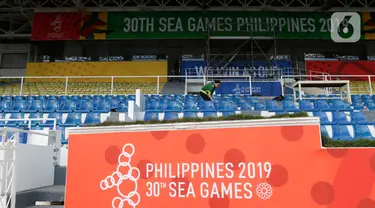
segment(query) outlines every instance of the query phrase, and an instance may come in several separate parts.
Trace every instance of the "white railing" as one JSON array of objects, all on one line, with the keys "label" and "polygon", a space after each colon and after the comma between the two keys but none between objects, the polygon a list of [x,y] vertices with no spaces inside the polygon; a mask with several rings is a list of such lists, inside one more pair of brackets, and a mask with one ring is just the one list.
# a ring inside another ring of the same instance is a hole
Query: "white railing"
[{"label": "white railing", "polygon": [[[168,80],[174,78],[181,82],[185,82],[185,93],[187,90],[187,83],[192,80],[202,80],[202,84],[215,79],[224,80],[246,80],[244,81],[251,80],[251,76],[219,76],[41,76],[19,77],[0,77],[0,88],[6,88],[2,90],[12,89],[13,90],[11,95],[22,95],[27,94],[25,88],[31,88],[36,86],[35,83],[42,86],[47,85],[45,94],[52,94],[48,90],[53,91],[51,89],[58,91],[55,95],[94,94],[132,94],[135,88],[132,88],[128,85],[132,83],[142,84],[143,86],[135,86],[138,88],[145,88],[150,91],[142,90],[147,94],[160,94],[164,84],[168,82]],[[78,93],[80,92],[88,90],[88,93]],[[124,93],[124,90],[128,90],[130,93]],[[98,83],[102,83],[99,87]],[[107,89],[103,89],[104,86]]]},{"label": "white railing", "polygon": [[[38,94],[68,95],[72,95],[76,94],[80,95],[87,94],[132,94],[134,89],[138,88],[142,89],[145,94],[161,94],[164,84],[170,81],[176,81],[185,82],[185,94],[187,91],[188,83],[197,82],[204,84],[209,81],[216,79],[228,81],[242,81],[257,82],[256,80],[263,81],[271,81],[268,79],[263,79],[262,77],[250,76],[239,76],[241,75],[225,76],[221,75],[217,76],[186,76],[188,75],[182,76],[49,76],[13,77],[0,77],[0,90],[3,90],[3,95],[18,95],[33,94],[34,87],[43,92]],[[306,72],[313,74],[282,75],[273,81],[280,81],[284,82],[288,79],[298,78],[308,80],[326,80],[345,79],[367,81],[368,83],[365,89],[361,89],[365,93],[373,94],[372,81],[375,81],[375,75],[331,75],[327,73],[323,73],[314,75],[315,72],[311,71]],[[132,86],[131,83],[137,83],[139,86]],[[43,90],[38,88],[42,86]],[[57,91],[52,93],[53,90]]]},{"label": "white railing", "polygon": [[[326,81],[335,80],[350,80],[351,82],[350,87],[353,95],[354,94],[368,94],[373,95],[373,91],[374,91],[372,82],[375,82],[375,75],[337,75],[324,74],[320,75],[292,75],[282,76],[281,78],[281,82],[284,83],[286,79],[292,79],[296,78],[304,80],[322,80]],[[329,91],[332,92],[332,90],[330,87]],[[359,82],[357,86],[356,82]]]},{"label": "white railing", "polygon": [[57,123],[57,119],[53,118],[29,118],[31,119],[27,118],[29,119],[0,119],[0,123],[1,123],[3,120],[4,124],[0,124],[1,127],[2,126],[7,126],[7,122],[10,121],[22,121],[24,122],[23,125],[27,124],[28,129],[31,129],[33,120],[34,121],[42,121],[44,124],[47,121],[53,121],[53,123],[52,130],[56,130]]}]

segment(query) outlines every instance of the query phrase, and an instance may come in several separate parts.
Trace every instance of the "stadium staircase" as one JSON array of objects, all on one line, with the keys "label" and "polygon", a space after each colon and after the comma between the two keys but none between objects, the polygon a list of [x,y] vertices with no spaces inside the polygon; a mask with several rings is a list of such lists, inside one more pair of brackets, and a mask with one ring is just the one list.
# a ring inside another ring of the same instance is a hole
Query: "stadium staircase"
[{"label": "stadium staircase", "polygon": [[[66,167],[57,166],[55,170],[55,182],[54,186],[45,187],[26,191],[17,193],[16,198],[16,208],[63,208],[65,205],[42,205],[43,204],[48,204],[52,202],[56,204],[62,203],[64,202],[65,194]],[[36,202],[40,203],[43,202],[40,206]]]}]

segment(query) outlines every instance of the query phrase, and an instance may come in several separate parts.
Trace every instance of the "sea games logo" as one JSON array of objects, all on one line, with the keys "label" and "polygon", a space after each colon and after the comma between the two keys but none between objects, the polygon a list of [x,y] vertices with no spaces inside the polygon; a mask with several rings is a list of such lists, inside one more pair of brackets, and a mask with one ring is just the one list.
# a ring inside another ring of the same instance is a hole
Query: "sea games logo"
[{"label": "sea games logo", "polygon": [[[273,194],[273,187],[265,181],[269,178],[272,170],[272,166],[270,162],[240,162],[236,163],[228,162],[211,162],[197,163],[193,162],[169,163],[146,163],[142,173],[137,167],[132,167],[132,157],[135,153],[135,146],[129,143],[123,146],[122,151],[118,157],[118,165],[115,171],[100,182],[99,186],[101,190],[116,189],[118,195],[112,199],[112,208],[132,207],[133,208],[140,207],[141,199],[148,198],[160,199],[165,198],[174,198],[178,199],[187,198],[195,199],[222,198],[226,197],[241,200],[247,200],[252,199],[254,195],[263,200],[267,200],[271,198]],[[145,178],[153,178],[145,183],[137,183],[141,175],[145,175]],[[192,181],[185,181],[188,177]]]},{"label": "sea games logo", "polygon": [[63,21],[61,17],[61,14],[57,14],[54,19],[54,20],[50,22],[50,26],[54,32],[46,34],[50,38],[59,38],[63,37],[63,33],[59,32],[63,29]]}]

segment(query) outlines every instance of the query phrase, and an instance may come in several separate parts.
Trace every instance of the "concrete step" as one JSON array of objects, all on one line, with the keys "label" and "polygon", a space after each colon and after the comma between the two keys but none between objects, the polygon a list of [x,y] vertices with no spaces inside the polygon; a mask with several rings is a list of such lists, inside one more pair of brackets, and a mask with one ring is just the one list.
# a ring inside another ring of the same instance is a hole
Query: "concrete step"
[{"label": "concrete step", "polygon": [[16,200],[16,208],[23,208],[31,206],[34,206],[36,201],[64,201],[65,195],[65,186],[63,185],[55,185],[53,186],[45,187],[27,191],[17,193]]}]

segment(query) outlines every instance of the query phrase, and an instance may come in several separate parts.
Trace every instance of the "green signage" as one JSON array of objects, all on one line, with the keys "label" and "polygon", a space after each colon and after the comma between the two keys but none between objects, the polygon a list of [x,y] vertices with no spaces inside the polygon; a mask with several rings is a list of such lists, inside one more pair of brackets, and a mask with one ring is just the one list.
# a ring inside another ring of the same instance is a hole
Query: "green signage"
[{"label": "green signage", "polygon": [[331,39],[330,32],[333,26],[340,28],[340,23],[332,23],[330,18],[332,13],[318,12],[235,12],[231,11],[213,12],[170,12],[108,12],[107,23],[107,30],[115,31],[107,35],[107,39],[132,39],[136,38],[143,39],[205,39],[207,35],[233,38],[246,37],[250,36],[255,37],[275,37],[279,39]]}]

